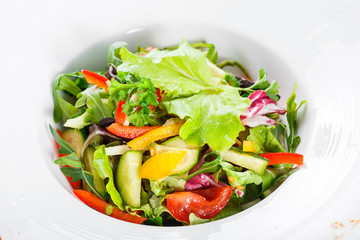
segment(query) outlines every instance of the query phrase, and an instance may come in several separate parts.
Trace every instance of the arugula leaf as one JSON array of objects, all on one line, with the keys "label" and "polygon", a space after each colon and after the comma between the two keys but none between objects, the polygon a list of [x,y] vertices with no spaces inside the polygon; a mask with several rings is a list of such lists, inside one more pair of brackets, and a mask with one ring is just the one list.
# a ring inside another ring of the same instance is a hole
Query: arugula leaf
[{"label": "arugula leaf", "polygon": [[247,140],[251,140],[254,144],[255,149],[256,153],[275,152],[285,152],[284,148],[281,145],[274,135],[272,134],[271,130],[275,128],[274,126],[268,127],[270,126],[267,126],[262,125],[249,129],[250,133],[250,134],[247,138]]},{"label": "arugula leaf", "polygon": [[113,64],[113,65],[117,66],[121,64],[122,64],[122,60],[119,52],[121,47],[127,46],[127,44],[126,42],[118,41],[120,42],[115,42],[112,44],[110,46],[108,50],[107,61],[109,65]]},{"label": "arugula leaf", "polygon": [[162,102],[169,113],[175,114],[182,118],[187,120],[180,130],[180,137],[185,140],[189,145],[202,146],[206,143],[214,150],[225,150],[229,148],[234,144],[239,132],[245,129],[244,128],[240,120],[240,115],[245,112],[246,108],[250,105],[251,100],[242,98],[238,93],[237,89],[224,85],[219,88],[221,92],[217,92],[203,91],[195,95],[188,97],[175,99]]},{"label": "arugula leaf", "polygon": [[96,88],[96,86],[92,86],[78,94],[78,99],[75,104],[76,108],[86,107],[81,115],[68,119],[64,124],[65,127],[69,127],[77,129],[80,129],[93,123],[99,123],[103,118],[112,117],[112,107],[110,104],[106,105],[103,102],[101,96],[103,95],[107,96],[103,89]]},{"label": "arugula leaf", "polygon": [[69,154],[76,153],[76,152],[66,141],[61,138],[54,128],[50,125],[49,124],[49,128],[52,135],[57,143],[60,147],[58,150],[58,153],[61,154]]},{"label": "arugula leaf", "polygon": [[115,205],[119,207],[121,210],[125,210],[122,198],[121,198],[120,194],[117,190],[114,183],[114,179],[112,170],[107,154],[106,156],[105,145],[101,145],[94,153],[94,161],[93,159],[94,166],[98,174],[103,180],[108,179],[108,181],[106,185],[106,189]]},{"label": "arugula leaf", "polygon": [[140,78],[149,78],[156,87],[165,91],[166,95],[170,97],[189,96],[202,90],[211,89],[221,85],[222,79],[213,76],[213,72],[209,69],[205,53],[191,47],[186,41],[182,41],[177,50],[169,51],[161,51],[157,49],[153,50],[145,56],[138,56],[132,53],[123,47],[120,51],[121,57],[124,62],[118,67],[118,71],[129,72]]},{"label": "arugula leaf", "polygon": [[295,101],[296,95],[295,91],[297,87],[297,86],[296,82],[294,85],[292,94],[287,101],[287,112],[286,116],[288,123],[289,129],[289,133],[286,137],[288,151],[294,153],[296,149],[300,142],[300,136],[297,135],[298,125],[298,116],[297,118],[298,111],[306,102],[306,100],[301,101],[300,105],[297,108],[297,105]]},{"label": "arugula leaf", "polygon": [[267,75],[262,68],[259,71],[259,76],[257,80],[252,86],[245,88],[240,88],[240,91],[245,92],[249,94],[257,90],[264,90],[267,95],[272,99],[276,101],[278,101],[279,100],[278,93],[279,86],[277,82],[276,81],[272,81],[271,85],[270,83],[267,79]]},{"label": "arugula leaf", "polygon": [[72,177],[72,181],[74,182],[79,180],[83,180],[91,190],[93,192],[99,197],[106,200],[106,196],[98,192],[94,186],[93,177],[90,173],[84,170],[81,162],[78,156],[75,151],[67,142],[62,139],[53,127],[49,124],[50,131],[54,138],[57,143],[61,147],[57,150],[59,154],[69,154],[68,156],[59,158],[54,162],[60,165],[69,165],[74,167],[62,167],[61,170],[65,176]]},{"label": "arugula leaf", "polygon": [[61,157],[54,161],[54,163],[63,166],[68,165],[68,166],[76,168],[81,168],[81,164],[79,160],[78,156],[76,152],[73,152],[69,155],[68,155]]},{"label": "arugula leaf", "polygon": [[217,152],[214,151],[209,153],[204,156],[205,160],[208,156],[212,156],[215,155],[216,157],[217,158],[210,162],[205,162],[198,170],[192,173],[188,176],[187,176],[185,180],[188,180],[197,175],[203,173],[216,172],[220,170],[221,169],[221,165],[220,164],[222,161],[222,156]]},{"label": "arugula leaf", "polygon": [[[125,101],[125,104],[122,105],[123,111],[128,117],[129,122],[136,126],[141,127],[148,124],[150,120],[150,105],[154,106],[158,106],[157,96],[156,93],[156,89],[150,80],[146,78],[136,79],[132,76],[129,76],[125,74],[119,74],[121,82],[128,82],[127,84],[123,84],[113,79],[109,88],[109,93],[112,99],[119,101]],[[134,100],[132,96],[136,94],[136,99]]]},{"label": "arugula leaf", "polygon": [[247,171],[243,172],[236,171],[236,169],[233,165],[225,161],[220,163],[223,169],[226,173],[228,177],[232,177],[235,181],[229,183],[232,187],[236,187],[240,185],[245,186],[245,185],[253,183],[257,185],[261,184],[263,180],[262,181],[262,176],[250,170],[245,170]]}]

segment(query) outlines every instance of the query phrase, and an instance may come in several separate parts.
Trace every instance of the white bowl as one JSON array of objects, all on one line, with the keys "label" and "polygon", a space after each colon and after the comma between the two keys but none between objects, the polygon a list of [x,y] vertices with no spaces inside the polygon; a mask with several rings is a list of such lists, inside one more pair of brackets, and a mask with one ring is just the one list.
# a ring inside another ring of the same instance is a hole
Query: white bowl
[{"label": "white bowl", "polygon": [[[39,87],[43,95],[36,101],[37,107],[24,109],[24,113],[32,117],[29,121],[34,127],[23,135],[30,140],[21,152],[11,145],[12,153],[18,151],[18,158],[24,161],[27,152],[32,154],[31,161],[12,167],[22,174],[21,181],[12,175],[14,188],[22,191],[6,190],[14,194],[11,202],[16,209],[56,236],[73,239],[216,239],[224,237],[231,239],[288,239],[290,234],[293,239],[331,237],[339,234],[330,225],[336,221],[357,217],[360,212],[360,208],[353,203],[360,198],[350,185],[360,181],[355,172],[358,167],[360,134],[358,121],[360,113],[356,101],[357,90],[360,86],[355,63],[356,55],[354,51],[359,51],[359,35],[342,34],[340,26],[324,13],[318,15],[310,3],[296,6],[298,10],[290,10],[277,17],[273,14],[260,21],[255,13],[256,6],[249,3],[250,13],[239,14],[239,21],[246,19],[246,23],[230,24],[227,28],[225,19],[209,22],[193,17],[194,22],[177,20],[174,16],[169,24],[153,20],[148,25],[131,23],[126,27],[114,28],[115,24],[101,28],[94,19],[90,19],[90,25],[81,22],[81,17],[75,17],[75,26],[60,30],[59,35],[52,29],[45,45],[48,51],[38,51],[43,55],[37,58],[43,64],[40,72],[29,70],[31,77],[47,87]],[[286,105],[285,101],[291,93],[294,82],[298,82],[297,103],[304,99],[308,101],[306,112],[302,117],[299,131],[302,141],[297,152],[304,154],[305,165],[272,194],[256,205],[240,213],[222,220],[200,225],[185,227],[157,227],[137,225],[117,220],[97,212],[86,206],[73,196],[69,185],[57,166],[51,162],[55,159],[54,145],[48,130],[48,124],[52,122],[52,105],[50,83],[57,73],[84,69],[105,69],[107,48],[112,41],[122,40],[129,43],[129,47],[134,49],[138,44],[162,47],[179,43],[183,38],[189,41],[204,40],[215,44],[221,57],[238,60],[248,68],[252,77],[256,78],[260,67],[264,68],[270,79],[276,79],[280,86],[281,104]],[[334,199],[343,200],[338,193],[350,195],[355,200],[346,202],[350,206],[340,207],[333,203]],[[311,20],[304,22],[298,19],[305,10],[309,10],[308,16]],[[332,215],[328,209],[337,206],[337,214],[343,210],[347,215]],[[335,13],[336,4],[327,8],[328,12]],[[350,21],[343,13],[340,21],[344,23]],[[25,88],[34,89],[34,85],[25,83]],[[31,95],[24,89],[22,93],[30,99]],[[258,14],[264,14],[267,10],[260,8]],[[219,16],[225,18],[228,13],[222,12]],[[188,9],[179,5],[179,11]],[[77,28],[76,24],[90,28]],[[276,14],[282,11],[272,8]],[[348,8],[349,16],[354,13]],[[263,6],[270,6],[263,0]],[[55,27],[64,26],[58,22]],[[317,225],[319,232],[313,232]],[[96,30],[92,32],[91,23]],[[97,9],[91,8],[94,14]],[[102,18],[101,23],[107,22]]]}]

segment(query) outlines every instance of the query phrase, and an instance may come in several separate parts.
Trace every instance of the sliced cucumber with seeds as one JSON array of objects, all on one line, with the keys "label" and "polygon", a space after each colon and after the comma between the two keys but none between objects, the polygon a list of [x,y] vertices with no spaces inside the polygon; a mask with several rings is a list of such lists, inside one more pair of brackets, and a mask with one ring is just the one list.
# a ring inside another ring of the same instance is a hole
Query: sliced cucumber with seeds
[{"label": "sliced cucumber with seeds", "polygon": [[263,175],[264,172],[268,164],[268,161],[263,158],[259,156],[252,155],[248,153],[241,152],[234,149],[230,149],[230,150],[223,151],[220,153],[223,159],[229,162],[242,167],[252,170],[257,173],[261,175]]},{"label": "sliced cucumber with seeds", "polygon": [[159,145],[155,143],[153,143],[150,148],[150,151],[152,155],[156,155],[164,152],[175,151],[186,151],[187,153],[178,165],[174,171],[172,175],[178,175],[187,173],[198,161],[200,150],[201,149],[191,149],[176,147],[172,147],[161,145]]},{"label": "sliced cucumber with seeds", "polygon": [[178,136],[171,138],[162,143],[162,145],[170,147],[182,148],[193,149],[198,149],[198,147],[192,145],[188,145],[185,141]]},{"label": "sliced cucumber with seeds", "polygon": [[66,129],[62,134],[62,139],[66,141],[76,152],[78,155],[79,157],[84,144],[85,140],[84,136],[82,132],[76,129]]},{"label": "sliced cucumber with seeds", "polygon": [[118,165],[116,173],[116,184],[121,196],[126,204],[133,207],[140,207],[141,203],[141,179],[139,176],[139,170],[142,164],[142,151],[137,151],[131,150],[124,153],[121,158]]}]

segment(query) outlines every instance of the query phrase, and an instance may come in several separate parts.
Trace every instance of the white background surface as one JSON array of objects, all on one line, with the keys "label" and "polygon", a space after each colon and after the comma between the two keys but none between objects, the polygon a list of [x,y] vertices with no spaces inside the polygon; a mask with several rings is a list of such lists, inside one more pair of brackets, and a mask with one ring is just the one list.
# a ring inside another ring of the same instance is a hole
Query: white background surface
[{"label": "white background surface", "polygon": [[[1,70],[0,119],[2,128],[0,136],[0,236],[2,240],[13,239],[85,239],[87,229],[80,227],[67,231],[66,227],[77,222],[78,216],[74,215],[71,219],[64,219],[59,212],[66,212],[68,208],[77,207],[80,212],[102,220],[103,228],[111,231],[110,226],[117,226],[110,220],[101,218],[78,203],[58,181],[54,174],[45,159],[51,154],[47,147],[46,120],[51,118],[50,83],[54,76],[65,69],[70,69],[76,57],[102,42],[112,40],[132,29],[145,28],[154,24],[172,24],[175,32],[182,23],[204,24],[240,34],[256,42],[286,63],[287,67],[295,76],[300,86],[300,94],[308,97],[310,111],[306,120],[307,128],[302,129],[303,142],[300,149],[305,156],[306,166],[269,200],[260,206],[232,219],[218,223],[217,231],[202,236],[212,240],[226,237],[233,240],[247,235],[254,239],[360,239],[360,192],[360,154],[359,107],[357,98],[360,87],[359,71],[360,37],[360,1],[206,1],[197,1],[75,1],[13,1],[0,3],[0,23],[2,34],[0,41]],[[277,208],[279,215],[273,214],[271,219],[266,217],[267,210],[272,203],[276,204],[279,198],[280,203]],[[258,218],[259,225],[251,232],[253,225],[246,225],[242,219],[258,220],[247,216],[266,216]],[[191,239],[196,235],[174,233],[176,238]],[[148,238],[155,236],[154,229],[146,229]],[[82,226],[94,224],[90,222],[78,223]],[[289,194],[302,197],[295,200]],[[255,50],[254,55],[263,55]],[[234,222],[240,224],[234,229]],[[290,185],[296,187],[288,191]],[[75,203],[71,207],[66,204]],[[264,59],[265,63],[272,60]]]}]

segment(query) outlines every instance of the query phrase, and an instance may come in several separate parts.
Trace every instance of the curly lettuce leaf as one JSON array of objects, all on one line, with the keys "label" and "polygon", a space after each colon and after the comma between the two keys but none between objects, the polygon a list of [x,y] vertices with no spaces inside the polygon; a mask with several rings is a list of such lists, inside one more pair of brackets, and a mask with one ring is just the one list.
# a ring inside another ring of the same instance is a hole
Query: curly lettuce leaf
[{"label": "curly lettuce leaf", "polygon": [[178,49],[171,51],[161,51],[156,49],[144,56],[135,55],[124,47],[120,48],[120,53],[123,63],[117,69],[118,71],[125,72],[129,72],[140,78],[149,78],[157,88],[165,91],[166,95],[171,97],[188,96],[201,91],[201,90],[212,89],[222,84],[222,79],[214,75],[212,71],[208,66],[209,59],[208,61],[204,53],[190,46],[186,41],[182,41]]},{"label": "curly lettuce leaf", "polygon": [[250,104],[250,100],[242,98],[238,93],[237,89],[224,85],[219,89],[223,90],[219,93],[210,91],[203,91],[190,97],[178,98],[171,100],[163,101],[163,103],[168,112],[177,115],[181,118],[187,120],[180,130],[180,137],[185,140],[188,144],[196,146],[203,146],[206,142],[214,150],[225,150],[229,148],[234,144],[239,132],[245,129],[244,128],[240,120],[240,116]]},{"label": "curly lettuce leaf", "polygon": [[187,121],[180,130],[180,136],[189,144],[197,146],[202,146],[207,142],[213,150],[224,150],[233,145],[238,134],[244,128],[240,120],[240,116],[250,104],[250,100],[240,97],[237,89],[228,85],[225,80],[225,72],[208,60],[204,53],[192,47],[186,41],[182,41],[178,48],[172,51],[161,51],[156,49],[144,56],[139,56],[132,53],[125,48],[121,48],[120,53],[123,63],[118,68],[118,72],[127,72],[133,74],[138,78],[149,78],[156,88],[160,88],[166,95],[163,99],[162,104],[170,114],[174,114]]}]

